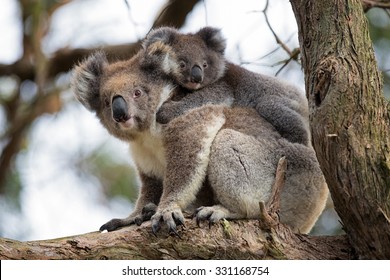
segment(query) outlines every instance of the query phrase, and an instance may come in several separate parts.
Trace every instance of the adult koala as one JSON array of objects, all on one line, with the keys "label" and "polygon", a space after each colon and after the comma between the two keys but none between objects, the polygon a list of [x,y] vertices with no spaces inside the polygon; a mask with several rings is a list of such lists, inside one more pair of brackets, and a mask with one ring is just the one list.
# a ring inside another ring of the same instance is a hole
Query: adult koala
[{"label": "adult koala", "polygon": [[114,219],[103,225],[100,230],[112,230],[135,223],[139,224],[151,218],[153,231],[157,232],[163,220],[171,231],[176,232],[176,226],[184,223],[182,211],[199,207],[196,212],[197,219],[215,222],[223,218],[230,219],[250,219],[259,217],[259,201],[268,201],[274,180],[277,163],[282,156],[286,156],[288,163],[285,185],[281,197],[280,217],[282,222],[290,226],[295,232],[308,233],[325,206],[328,190],[313,149],[305,145],[293,143],[282,137],[274,127],[257,113],[255,109],[225,106],[208,105],[192,109],[164,125],[156,123],[156,114],[164,102],[177,92],[170,77],[164,75],[160,65],[155,62],[167,53],[166,45],[156,42],[146,50],[142,50],[129,60],[109,64],[104,54],[100,52],[94,54],[75,68],[72,80],[72,86],[77,98],[86,108],[95,113],[105,128],[113,135],[129,143],[142,183],[140,193],[134,210],[126,219]]}]

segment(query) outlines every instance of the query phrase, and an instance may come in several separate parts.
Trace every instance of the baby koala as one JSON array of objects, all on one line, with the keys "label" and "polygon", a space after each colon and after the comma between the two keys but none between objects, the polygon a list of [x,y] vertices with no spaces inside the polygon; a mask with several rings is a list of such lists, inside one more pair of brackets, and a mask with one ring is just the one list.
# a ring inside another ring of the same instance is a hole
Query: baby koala
[{"label": "baby koala", "polygon": [[219,29],[208,27],[203,28],[195,34],[181,34],[175,28],[163,27],[150,32],[143,43],[143,47],[150,53],[154,43],[159,42],[167,46],[165,56],[159,54],[158,57],[163,58],[159,62],[164,73],[171,76],[181,87],[182,98],[178,101],[171,101],[164,104],[157,116],[158,122],[165,123],[190,109],[206,104],[221,104],[231,107],[246,107],[253,108],[285,138],[294,143],[300,143],[306,145],[311,145],[311,137],[308,118],[308,105],[305,96],[296,88],[278,79],[249,71],[242,67],[226,61],[224,54],[226,43]]},{"label": "baby koala", "polygon": [[259,216],[259,201],[268,201],[274,180],[278,160],[283,156],[287,157],[288,165],[285,184],[281,197],[280,217],[282,222],[290,226],[295,232],[308,233],[323,210],[328,193],[327,187],[313,149],[305,145],[293,143],[282,137],[278,131],[252,108],[234,107],[223,105],[207,105],[191,109],[164,125],[156,123],[156,115],[163,103],[175,93],[174,84],[170,77],[165,74],[159,63],[166,55],[166,45],[157,42],[150,45],[151,49],[139,51],[132,59],[109,64],[103,52],[95,53],[75,68],[72,80],[72,86],[77,98],[86,108],[95,113],[105,128],[114,136],[129,143],[133,158],[142,182],[140,193],[133,212],[126,219],[113,219],[102,226],[101,230],[112,230],[151,219],[153,232],[159,231],[161,223],[165,223],[170,231],[176,232],[176,226],[184,223],[183,211],[197,209],[196,216],[198,220],[208,220],[212,223],[224,218],[229,219],[253,219]]}]

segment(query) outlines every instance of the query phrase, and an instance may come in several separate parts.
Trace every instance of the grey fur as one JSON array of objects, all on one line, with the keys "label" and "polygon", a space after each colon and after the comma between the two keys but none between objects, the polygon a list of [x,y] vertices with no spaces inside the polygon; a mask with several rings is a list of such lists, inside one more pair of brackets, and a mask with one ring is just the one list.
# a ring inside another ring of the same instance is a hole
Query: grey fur
[{"label": "grey fur", "polygon": [[[157,120],[162,123],[166,123],[192,108],[199,107],[206,104],[222,104],[235,107],[240,106],[255,108],[259,114],[275,127],[279,133],[289,141],[309,145],[311,141],[308,118],[308,108],[307,101],[303,94],[295,87],[275,78],[251,72],[242,67],[226,61],[223,55],[226,43],[219,29],[208,27],[203,28],[195,34],[181,34],[174,28],[163,27],[153,31],[148,35],[143,44],[144,49],[153,48],[153,44],[160,42],[170,47],[165,48],[169,63],[165,62],[169,66],[162,69],[169,75],[182,87],[182,95],[186,95],[179,101],[166,102],[157,115]],[[191,70],[195,65],[202,68],[204,77],[202,81],[197,83],[191,81]],[[147,54],[153,57],[153,51]],[[207,67],[201,67],[204,62]],[[197,91],[191,93],[192,89]]]},{"label": "grey fur", "polygon": [[[286,156],[289,164],[286,179],[286,184],[281,200],[281,221],[291,226],[294,231],[305,233],[309,231],[324,208],[328,192],[326,184],[312,148],[285,140],[265,119],[258,115],[254,109],[214,105],[208,105],[192,109],[174,119],[166,125],[161,125],[155,122],[156,114],[162,104],[174,93],[172,81],[163,75],[159,75],[160,68],[158,64],[153,68],[145,51],[141,50],[137,55],[127,61],[108,64],[103,55],[93,55],[75,68],[72,83],[76,96],[85,107],[95,112],[103,125],[113,135],[129,143],[142,183],[140,194],[133,212],[126,219],[114,219],[103,225],[100,230],[114,230],[120,227],[142,222],[151,218],[153,230],[157,232],[162,221],[167,224],[170,230],[176,232],[176,225],[183,224],[183,211],[197,209],[197,220],[209,219],[211,223],[223,218],[233,219],[254,218],[259,216],[258,202],[268,200],[276,169],[277,162],[281,156]],[[119,95],[127,101],[129,119],[119,123],[114,120],[112,114],[112,99]]]}]

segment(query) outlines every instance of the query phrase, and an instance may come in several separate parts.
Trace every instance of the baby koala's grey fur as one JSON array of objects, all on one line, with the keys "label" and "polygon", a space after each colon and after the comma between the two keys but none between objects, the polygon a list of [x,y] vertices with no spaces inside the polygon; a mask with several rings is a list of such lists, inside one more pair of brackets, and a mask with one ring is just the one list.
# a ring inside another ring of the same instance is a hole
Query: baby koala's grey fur
[{"label": "baby koala's grey fur", "polygon": [[248,107],[253,108],[266,120],[275,127],[282,136],[292,142],[311,146],[311,135],[309,130],[307,98],[295,87],[281,80],[249,71],[242,67],[226,61],[224,54],[226,43],[219,29],[208,27],[203,28],[195,34],[180,34],[176,29],[168,27],[162,27],[151,32],[143,42],[144,49],[153,48],[154,43],[159,42],[165,45],[165,56],[158,52],[158,57],[162,58],[159,62],[164,73],[171,76],[182,88],[180,93],[185,96],[177,102],[171,101],[164,104],[157,116],[157,122],[165,123],[193,108],[208,104],[221,104],[236,107]]}]

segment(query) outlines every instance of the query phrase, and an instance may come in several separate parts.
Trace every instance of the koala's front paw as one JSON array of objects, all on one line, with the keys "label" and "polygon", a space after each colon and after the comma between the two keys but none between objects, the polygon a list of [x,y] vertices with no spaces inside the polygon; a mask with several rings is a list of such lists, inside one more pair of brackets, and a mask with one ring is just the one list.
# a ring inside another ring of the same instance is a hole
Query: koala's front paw
[{"label": "koala's front paw", "polygon": [[174,117],[173,115],[172,117],[172,113],[170,113],[169,105],[167,104],[163,104],[161,108],[159,110],[156,115],[156,120],[158,123],[165,124],[169,123]]},{"label": "koala's front paw", "polygon": [[119,228],[135,224],[139,226],[145,221],[150,220],[151,217],[156,213],[157,205],[153,203],[147,203],[142,209],[141,213],[139,214],[134,213],[127,218],[123,219],[113,219],[101,226],[99,230],[102,231],[106,230],[109,231],[113,231],[118,229]]},{"label": "koala's front paw", "polygon": [[176,101],[166,101],[160,108],[156,115],[156,120],[158,123],[165,124],[169,123],[171,120],[181,115],[184,112],[181,112],[182,108],[180,106],[180,102]]},{"label": "koala's front paw", "polygon": [[164,222],[168,227],[168,232],[174,234],[180,238],[180,236],[177,231],[177,225],[181,225],[184,226],[184,217],[182,212],[180,208],[176,205],[170,205],[172,206],[164,207],[159,207],[159,208],[155,214],[151,217],[152,231],[155,235],[161,228],[161,223]]}]

